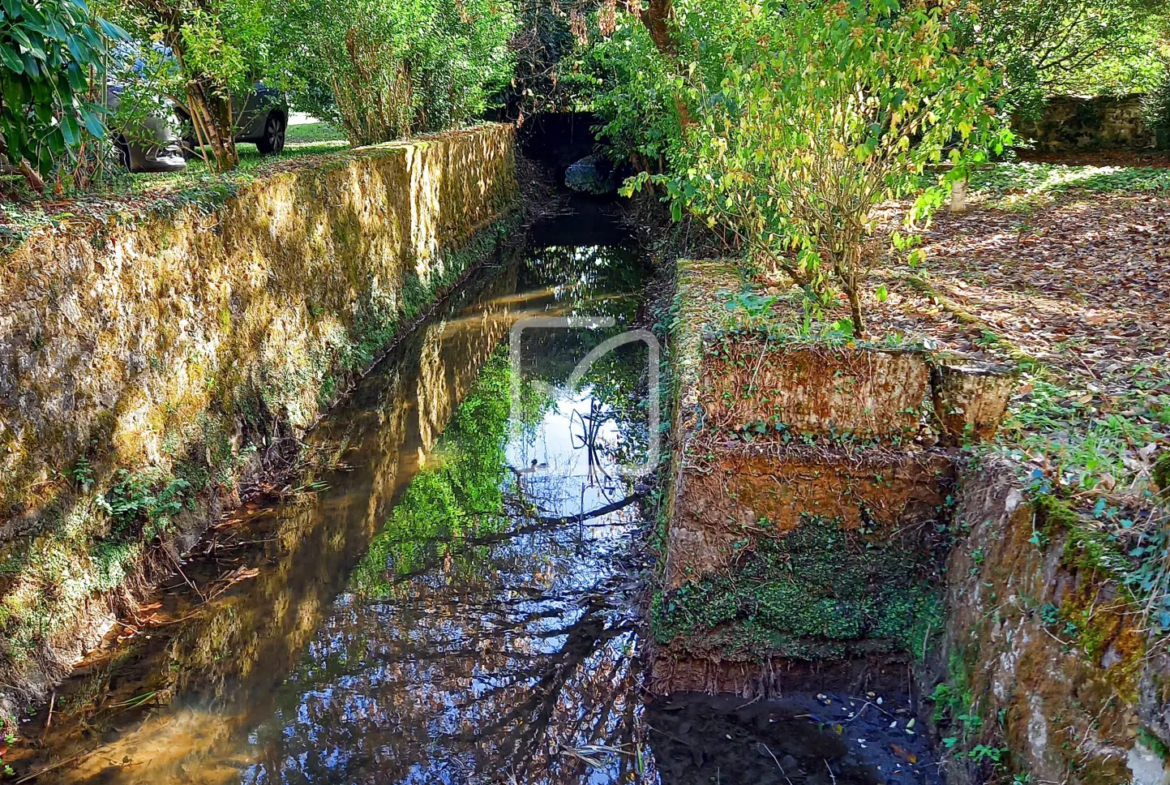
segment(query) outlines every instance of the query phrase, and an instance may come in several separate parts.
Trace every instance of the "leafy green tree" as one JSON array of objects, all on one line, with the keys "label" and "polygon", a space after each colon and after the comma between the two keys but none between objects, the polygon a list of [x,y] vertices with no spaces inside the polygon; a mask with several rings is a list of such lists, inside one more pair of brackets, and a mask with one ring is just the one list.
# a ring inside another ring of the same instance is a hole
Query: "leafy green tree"
[{"label": "leafy green tree", "polygon": [[1154,89],[1147,94],[1144,103],[1147,124],[1155,132],[1158,147],[1162,149],[1170,149],[1170,57],[1164,57],[1162,63],[1162,75]]},{"label": "leafy green tree", "polygon": [[44,177],[71,151],[81,146],[85,132],[99,139],[104,137],[101,106],[93,99],[91,85],[100,71],[108,41],[125,38],[121,29],[93,15],[83,0],[1,0],[0,5],[0,152],[13,166],[18,166],[32,188],[44,191]]},{"label": "leafy green tree", "polygon": [[262,0],[129,0],[117,3],[118,17],[144,46],[144,53],[150,59],[145,46],[156,41],[168,47],[178,65],[177,69],[155,68],[152,75],[161,82],[159,89],[183,109],[190,118],[196,139],[211,155],[211,164],[220,172],[233,170],[240,163],[233,136],[242,107],[242,98],[268,69],[273,17],[281,10]]},{"label": "leafy green tree", "polygon": [[1012,103],[1028,117],[1041,113],[1046,98],[1055,94],[1094,94],[1143,91],[1154,87],[1160,70],[1156,54],[1158,36],[1170,18],[1170,7],[1159,0],[984,0],[968,35],[994,61],[1003,65],[1008,75]]},{"label": "leafy green tree", "polygon": [[490,97],[511,78],[513,60],[507,45],[515,28],[515,14],[508,0],[290,0],[283,5],[280,17],[283,60],[300,88],[300,96],[310,98],[310,110],[340,124],[353,144],[369,144],[387,141],[413,133],[438,130],[460,124],[483,112]]},{"label": "leafy green tree", "polygon": [[[643,175],[632,187],[652,180],[666,185],[678,217],[684,207],[701,216],[758,262],[783,272],[821,298],[830,278],[837,280],[849,302],[854,333],[865,335],[861,298],[869,267],[874,260],[875,208],[885,200],[915,198],[917,219],[941,202],[948,184],[1009,140],[1005,115],[995,107],[1000,80],[989,63],[957,46],[964,8],[957,0],[850,0],[777,4],[745,0],[680,8],[680,60],[673,87],[687,111],[675,115],[676,134],[667,146],[671,173],[653,178]],[[947,160],[951,166],[935,187],[924,188],[923,172]]]}]

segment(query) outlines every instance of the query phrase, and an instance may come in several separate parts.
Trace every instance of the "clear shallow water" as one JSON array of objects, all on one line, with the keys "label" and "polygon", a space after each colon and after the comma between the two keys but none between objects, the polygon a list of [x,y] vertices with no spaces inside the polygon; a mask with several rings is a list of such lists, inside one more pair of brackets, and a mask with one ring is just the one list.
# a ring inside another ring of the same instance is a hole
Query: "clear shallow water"
[{"label": "clear shallow water", "polygon": [[[321,465],[281,500],[248,506],[213,529],[167,586],[132,614],[58,691],[51,728],[42,709],[15,759],[19,775],[38,771],[41,783],[515,783],[549,785],[628,783],[764,783],[846,785],[941,782],[923,741],[887,724],[907,715],[887,695],[886,708],[860,713],[847,696],[796,695],[785,703],[681,695],[648,703],[641,684],[637,614],[646,524],[639,520],[639,483],[622,469],[643,462],[648,452],[647,348],[629,343],[598,361],[575,390],[567,382],[588,351],[637,323],[647,269],[612,227],[594,215],[536,226],[528,251],[477,274],[395,349],[307,441]],[[519,399],[514,407],[509,330],[530,316],[607,317],[610,329],[526,329],[519,342]]]},{"label": "clear shallow water", "polygon": [[[630,598],[637,574],[635,480],[624,477],[619,463],[645,452],[645,349],[629,345],[597,364],[578,390],[565,386],[577,362],[602,340],[625,329],[638,316],[643,270],[635,254],[616,245],[563,247],[551,244],[484,271],[399,347],[311,437],[311,446],[335,468],[315,472],[295,497],[247,510],[218,527],[183,567],[184,575],[137,612],[136,634],[95,654],[65,686],[45,747],[24,756],[31,770],[67,760],[40,781],[314,783],[623,782],[650,774],[634,658],[637,647]],[[531,316],[610,316],[616,324],[608,330],[542,329],[525,331],[520,342],[520,405],[513,410],[508,332],[518,319]]]}]

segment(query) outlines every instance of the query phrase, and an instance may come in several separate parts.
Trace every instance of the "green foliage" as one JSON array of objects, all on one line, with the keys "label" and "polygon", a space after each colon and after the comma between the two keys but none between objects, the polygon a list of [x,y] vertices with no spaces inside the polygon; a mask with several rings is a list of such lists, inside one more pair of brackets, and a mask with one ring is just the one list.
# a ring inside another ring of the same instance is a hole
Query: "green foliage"
[{"label": "green foliage", "polygon": [[1056,3],[1049,0],[993,0],[983,3],[977,32],[971,32],[991,57],[1005,66],[1009,79],[1012,103],[1026,115],[1035,116],[1041,112],[1045,98],[1055,94],[1097,94],[1142,91],[1152,88],[1158,75],[1158,64],[1154,57],[1160,28],[1167,20],[1165,8],[1138,0],[1070,0]]},{"label": "green foliage", "polygon": [[338,124],[354,144],[375,144],[415,133],[440,130],[463,123],[485,111],[489,97],[511,78],[512,59],[507,46],[516,24],[512,6],[505,0],[406,0],[389,4],[379,0],[292,0],[281,5],[279,37],[285,70],[289,72],[303,108]]},{"label": "green foliage", "polygon": [[[6,777],[11,777],[15,775],[13,768],[4,762],[3,756],[7,751],[4,747],[0,747],[0,772]],[[3,740],[5,747],[14,745],[17,739],[14,734],[8,733],[4,735]],[[8,727],[10,724],[15,725],[15,720],[0,715],[0,728]]]},{"label": "green foliage", "polygon": [[[231,171],[240,163],[234,140],[234,128],[240,112],[239,96],[246,95],[255,81],[271,73],[270,50],[275,9],[265,0],[132,0],[128,2],[105,1],[116,18],[133,32],[138,50],[133,60],[142,59],[146,66],[139,82],[156,101],[165,96],[180,106],[190,120],[194,137],[210,154],[209,163],[219,172]],[[151,47],[161,43],[171,51],[163,55]],[[134,104],[142,103],[144,97],[140,94]]]},{"label": "green foliage", "polygon": [[[793,4],[781,10],[768,4],[745,0],[712,14],[697,58],[687,62],[677,88],[689,111],[679,139],[670,146],[672,174],[652,179],[666,186],[678,216],[684,206],[739,243],[754,259],[818,291],[831,274],[841,284],[850,302],[856,335],[865,335],[859,302],[870,260],[863,252],[864,241],[875,231],[873,212],[878,203],[889,198],[918,198],[913,217],[920,220],[941,203],[949,184],[1010,141],[1005,116],[994,107],[999,75],[974,53],[959,50],[956,30],[966,19],[958,2],[855,0],[830,5],[813,2]],[[954,166],[926,190],[920,177],[926,167],[947,160]],[[720,56],[703,56],[708,48]]]},{"label": "green foliage", "polygon": [[1161,63],[1161,72],[1159,78],[1147,95],[1144,104],[1147,123],[1156,134],[1158,146],[1163,149],[1170,149],[1170,57],[1165,57]]},{"label": "green foliage", "polygon": [[[1073,388],[1034,378],[1031,394],[1011,414],[1004,426],[1003,439],[1013,444],[1013,456],[1026,461],[1032,456],[1043,456],[1045,465],[1037,478],[1048,483],[1044,490],[1056,486],[1078,492],[1108,490],[1131,479],[1134,448],[1156,443],[1160,437],[1148,421],[1170,405],[1165,396],[1139,396],[1128,402],[1134,407],[1131,414],[1100,410],[1091,391]],[[1148,486],[1137,489],[1139,493],[1153,493]]]},{"label": "green foliage", "polygon": [[659,171],[681,134],[679,120],[672,104],[674,88],[667,65],[656,49],[638,18],[628,13],[617,16],[616,27],[612,35],[601,39],[591,48],[585,59],[585,71],[593,79],[590,93],[593,111],[603,120],[596,130],[598,139],[606,143],[610,157],[619,162],[635,161],[641,170]]},{"label": "green foliage", "polygon": [[[1149,628],[1161,632],[1170,631],[1170,538],[1163,527],[1167,509],[1158,491],[1156,449],[1165,440],[1159,429],[1170,417],[1170,397],[1157,392],[1166,377],[1159,367],[1131,369],[1129,380],[1136,391],[1112,403],[1106,410],[1090,390],[1072,388],[1033,378],[1031,393],[1011,413],[999,438],[1005,444],[994,448],[1005,451],[1022,469],[1025,484],[1046,524],[1031,537],[1035,546],[1045,549],[1058,531],[1068,531],[1064,556],[1070,563],[1098,571],[1121,586],[1129,596],[1145,607]],[[1039,609],[1044,623],[1053,625],[1062,619],[1050,606]]]},{"label": "green foliage", "polygon": [[441,541],[502,530],[509,520],[504,516],[502,490],[508,476],[504,451],[508,433],[511,380],[507,351],[499,351],[487,361],[474,387],[457,410],[427,465],[412,481],[381,532],[375,538],[361,564],[354,571],[350,589],[365,596],[390,597],[397,578],[445,556],[451,547]]},{"label": "green foliage", "polygon": [[157,472],[135,473],[121,469],[116,476],[116,482],[111,489],[98,498],[97,506],[113,520],[113,532],[115,536],[137,534],[137,529],[141,527],[143,536],[149,539],[169,529],[175,517],[182,511],[184,504],[191,496],[193,491],[205,484],[206,477],[196,486],[188,477],[165,475]]},{"label": "green foliage", "polygon": [[[867,652],[876,643],[922,655],[931,631],[941,631],[939,597],[922,572],[924,565],[907,556],[907,549],[895,543],[867,544],[857,534],[844,531],[833,521],[808,516],[797,530],[775,539],[764,538],[732,573],[715,575],[654,596],[651,609],[652,630],[659,641],[668,643],[677,637],[703,635],[729,625],[738,628],[740,638],[727,644],[741,653],[761,654],[760,646],[794,657],[846,651],[849,645],[862,643]],[[742,549],[746,539],[732,545]]]},{"label": "green foliage", "polygon": [[1164,741],[1148,728],[1144,726],[1138,729],[1137,737],[1139,741],[1156,754],[1164,762],[1170,762],[1170,749]]},{"label": "green foliage", "polygon": [[125,37],[119,28],[92,14],[84,0],[3,0],[0,6],[0,152],[5,152],[8,162],[18,166],[25,159],[43,176],[80,146],[85,134],[101,139],[105,135],[99,98],[91,90],[91,74],[101,70],[108,43]]}]

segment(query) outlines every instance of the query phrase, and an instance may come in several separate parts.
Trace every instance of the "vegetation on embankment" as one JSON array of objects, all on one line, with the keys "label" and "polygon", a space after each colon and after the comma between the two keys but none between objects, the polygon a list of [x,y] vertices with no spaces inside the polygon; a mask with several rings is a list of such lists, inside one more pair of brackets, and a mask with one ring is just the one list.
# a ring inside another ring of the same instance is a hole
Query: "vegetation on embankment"
[{"label": "vegetation on embankment", "polygon": [[[720,471],[727,455],[784,453],[770,447],[786,418],[758,416],[793,390],[777,382],[772,353],[819,345],[829,363],[836,352],[930,347],[939,359],[1007,364],[1019,378],[1003,427],[992,443],[962,445],[960,483],[936,523],[945,567],[933,573],[933,588],[946,598],[906,610],[925,626],[933,618],[931,635],[892,648],[911,649],[926,694],[934,694],[936,722],[958,781],[1147,782],[1170,730],[1162,719],[1169,661],[1162,652],[1168,623],[1165,519],[1167,391],[1160,351],[1166,336],[1148,328],[1161,292],[1105,284],[1131,278],[1157,250],[1147,233],[1151,220],[1161,221],[1146,197],[1121,193],[1092,202],[1075,189],[1011,214],[1021,240],[1001,244],[1002,206],[978,211],[967,217],[944,216],[908,260],[903,252],[866,305],[884,336],[877,343],[853,340],[843,303],[812,312],[802,294],[735,262],[682,263],[672,349],[682,354],[691,382],[681,387],[675,439],[705,428],[719,434],[675,451],[674,482],[687,470],[693,487],[730,474],[724,497],[707,492],[705,522],[730,521],[735,536],[719,543],[733,552],[714,573],[678,576],[666,559],[662,590],[654,597],[652,630],[668,650],[725,664],[735,656],[766,668],[770,657],[817,659],[858,653],[856,631],[882,629],[882,593],[861,593],[848,565],[821,573],[792,552],[810,532],[778,525],[765,496],[784,492],[790,456],[761,470]],[[853,491],[831,455],[839,449],[862,453],[872,444],[841,434],[811,438],[796,428],[788,443],[822,453],[824,461],[787,495],[802,512],[814,512],[802,491],[832,476],[843,505]],[[706,564],[710,538],[683,537],[696,519],[695,506],[672,498],[674,508],[660,536],[665,552],[687,554],[690,566]],[[1103,246],[1064,231],[1076,225],[1094,233],[1096,213],[1121,216],[1135,228]],[[914,416],[928,442],[933,425],[928,402]],[[767,518],[731,520],[725,511],[746,506]],[[1003,187],[977,192],[975,203],[1011,195]],[[1072,245],[1054,279],[1052,249]],[[884,586],[909,600],[912,587],[890,581]],[[793,647],[802,630],[820,647]],[[722,372],[704,371],[723,355],[730,360]],[[855,389],[842,374],[827,385]],[[875,555],[871,545],[845,554]],[[909,274],[932,285],[906,285]]]},{"label": "vegetation on embankment", "polygon": [[[887,652],[923,653],[929,635],[941,629],[941,607],[936,566],[931,564],[930,553],[905,537],[881,541],[868,533],[845,529],[838,520],[810,517],[796,530],[761,541],[732,568],[653,596],[650,624],[656,640],[690,656],[763,662],[774,657],[815,662]],[[747,538],[732,544],[747,548]],[[760,524],[766,531],[772,524],[763,519]]]},{"label": "vegetation on embankment", "polygon": [[670,342],[676,380],[671,476],[661,539],[661,585],[652,597],[650,624],[661,656],[707,659],[720,662],[827,661],[877,654],[925,656],[930,638],[941,632],[941,570],[949,511],[950,461],[919,437],[920,423],[930,412],[930,375],[924,353],[886,346],[863,346],[770,330],[750,312],[761,299],[747,289],[734,263],[679,260]]},{"label": "vegetation on embankment", "polygon": [[209,515],[236,496],[237,480],[296,449],[296,438],[375,357],[386,343],[497,242],[502,233],[490,228],[513,208],[516,192],[512,128],[492,125],[379,148],[252,181],[218,203],[200,203],[148,214],[127,224],[116,215],[60,228],[40,227],[0,264],[0,521],[0,681],[30,695],[64,672],[72,657],[98,635],[116,594],[148,576],[150,564],[169,571],[174,547],[197,537]]}]

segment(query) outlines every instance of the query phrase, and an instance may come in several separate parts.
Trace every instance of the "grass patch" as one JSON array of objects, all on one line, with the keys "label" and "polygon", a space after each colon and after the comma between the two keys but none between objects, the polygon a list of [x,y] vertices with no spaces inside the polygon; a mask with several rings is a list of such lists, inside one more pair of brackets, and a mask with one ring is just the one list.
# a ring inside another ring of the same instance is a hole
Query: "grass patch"
[{"label": "grass patch", "polygon": [[1170,169],[1154,167],[1078,166],[1036,162],[1005,162],[980,170],[972,176],[970,185],[972,192],[982,197],[993,207],[1018,211],[1029,211],[1043,206],[1059,195],[1075,192],[1090,194],[1170,194]]},{"label": "grass patch", "polygon": [[291,146],[298,145],[328,143],[337,143],[343,145],[348,145],[348,141],[343,131],[330,123],[323,121],[291,125],[287,128],[286,137],[286,145]]},{"label": "grass patch", "polygon": [[1033,378],[1027,398],[1014,408],[1002,431],[1001,441],[1011,446],[1011,457],[1017,460],[1035,463],[1052,482],[1044,489],[1061,488],[1073,494],[1092,491],[1133,495],[1136,501],[1154,501],[1154,488],[1142,478],[1153,454],[1149,447],[1167,439],[1166,426],[1170,426],[1170,395],[1142,390],[1105,402],[1092,389]]}]

